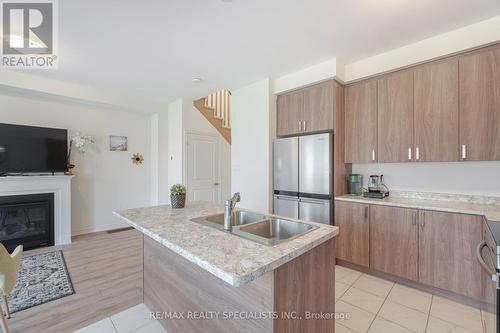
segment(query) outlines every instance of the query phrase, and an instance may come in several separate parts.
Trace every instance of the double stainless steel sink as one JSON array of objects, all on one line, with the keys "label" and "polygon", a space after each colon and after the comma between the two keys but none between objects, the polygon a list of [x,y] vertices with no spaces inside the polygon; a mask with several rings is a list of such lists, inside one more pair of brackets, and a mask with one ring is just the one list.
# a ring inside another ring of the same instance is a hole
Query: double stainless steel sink
[{"label": "double stainless steel sink", "polygon": [[[299,237],[319,227],[310,224],[288,220],[267,215],[259,214],[242,210],[233,211],[233,224],[232,233],[236,235],[256,242],[262,244],[272,246]],[[224,214],[205,216],[192,219],[191,221],[218,229],[223,231],[224,218]]]}]

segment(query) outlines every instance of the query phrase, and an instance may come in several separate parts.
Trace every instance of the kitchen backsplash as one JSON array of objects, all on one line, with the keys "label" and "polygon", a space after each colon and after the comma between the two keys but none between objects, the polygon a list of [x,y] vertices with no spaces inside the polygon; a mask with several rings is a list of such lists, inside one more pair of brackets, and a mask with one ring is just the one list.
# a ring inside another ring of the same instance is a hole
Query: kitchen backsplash
[{"label": "kitchen backsplash", "polygon": [[352,173],[358,173],[363,175],[363,185],[365,188],[370,174],[384,174],[384,182],[392,192],[397,191],[424,192],[454,194],[461,194],[477,196],[493,196],[500,197],[500,162],[451,162],[447,163],[398,163],[376,164],[352,164]]}]

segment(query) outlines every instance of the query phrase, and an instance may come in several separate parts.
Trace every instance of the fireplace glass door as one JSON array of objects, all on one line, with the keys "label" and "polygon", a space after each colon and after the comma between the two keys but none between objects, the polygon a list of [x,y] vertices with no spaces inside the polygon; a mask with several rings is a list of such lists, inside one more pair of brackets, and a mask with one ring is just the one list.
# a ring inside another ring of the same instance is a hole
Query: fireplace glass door
[{"label": "fireplace glass door", "polygon": [[0,197],[0,241],[10,252],[18,245],[23,245],[26,250],[38,247],[54,245],[54,218],[53,214],[54,208],[54,193],[46,193],[42,194],[5,196]]}]

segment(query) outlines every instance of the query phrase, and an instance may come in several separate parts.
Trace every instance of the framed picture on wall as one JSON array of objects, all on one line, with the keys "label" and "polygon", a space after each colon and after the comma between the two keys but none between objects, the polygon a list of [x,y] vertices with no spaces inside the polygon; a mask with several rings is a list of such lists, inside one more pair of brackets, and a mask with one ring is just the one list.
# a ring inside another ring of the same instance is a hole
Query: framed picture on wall
[{"label": "framed picture on wall", "polygon": [[127,151],[128,147],[128,138],[125,136],[110,136],[110,151]]}]

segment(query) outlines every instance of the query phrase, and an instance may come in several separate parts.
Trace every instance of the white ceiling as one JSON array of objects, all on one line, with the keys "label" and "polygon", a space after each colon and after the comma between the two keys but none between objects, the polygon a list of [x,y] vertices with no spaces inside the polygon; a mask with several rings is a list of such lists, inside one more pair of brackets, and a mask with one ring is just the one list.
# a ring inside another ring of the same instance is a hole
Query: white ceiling
[{"label": "white ceiling", "polygon": [[[100,89],[118,90],[129,96],[138,96],[158,102],[167,102],[179,97],[197,97],[219,88],[235,89],[263,78],[279,76],[336,57],[352,60],[367,57],[500,14],[500,2],[496,0],[236,0],[230,2],[216,0],[72,0],[59,2],[60,32],[60,65],[57,71],[33,73],[43,76],[91,86]],[[204,78],[203,83],[193,84],[190,79],[196,76]]]}]

